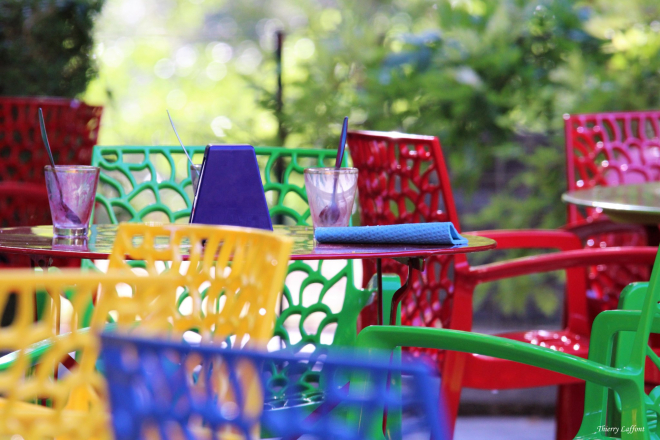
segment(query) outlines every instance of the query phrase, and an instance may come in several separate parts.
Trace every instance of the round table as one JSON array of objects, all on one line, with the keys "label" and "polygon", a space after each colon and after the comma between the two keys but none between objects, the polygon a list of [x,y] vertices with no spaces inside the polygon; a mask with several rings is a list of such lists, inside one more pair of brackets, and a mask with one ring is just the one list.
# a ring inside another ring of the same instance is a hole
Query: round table
[{"label": "round table", "polygon": [[649,246],[660,246],[660,232],[658,228],[660,221],[660,182],[650,182],[648,183],[612,186],[596,186],[588,189],[568,191],[561,196],[563,201],[580,206],[598,208],[614,222],[643,225],[645,227]]},{"label": "round table", "polygon": [[568,191],[562,195],[562,200],[568,203],[588,207],[599,208],[611,219],[618,222],[651,225],[660,225],[660,182],[651,182],[651,183],[611,186],[596,186],[588,189]]},{"label": "round table", "polygon": [[[425,258],[436,255],[447,255],[485,251],[496,247],[496,242],[490,238],[464,234],[468,241],[467,245],[387,245],[321,244],[315,241],[312,227],[304,226],[274,226],[274,232],[292,238],[294,242],[291,254],[291,260],[349,259],[377,259],[378,309],[382,314],[382,281],[381,258],[391,258],[408,265],[410,274],[412,270],[423,270]],[[35,265],[48,266],[52,257],[63,257],[85,259],[107,259],[111,253],[118,225],[104,225],[91,225],[88,239],[75,241],[53,237],[53,226],[20,227],[0,229],[0,253],[9,253],[27,255],[31,257]],[[405,283],[394,295],[391,310],[396,311],[397,306],[408,288],[409,276]],[[395,313],[389,314],[394,319]],[[383,322],[381,315],[378,322]]]}]

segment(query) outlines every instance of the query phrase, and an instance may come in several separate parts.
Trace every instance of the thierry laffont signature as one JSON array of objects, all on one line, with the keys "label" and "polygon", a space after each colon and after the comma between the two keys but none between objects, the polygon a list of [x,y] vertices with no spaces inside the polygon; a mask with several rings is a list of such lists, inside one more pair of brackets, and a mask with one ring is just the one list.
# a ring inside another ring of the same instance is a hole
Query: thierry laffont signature
[{"label": "thierry laffont signature", "polygon": [[645,427],[639,427],[636,425],[616,427],[612,427],[604,425],[598,427],[598,432],[604,432],[610,434],[629,433],[627,434],[638,432],[644,432]]}]

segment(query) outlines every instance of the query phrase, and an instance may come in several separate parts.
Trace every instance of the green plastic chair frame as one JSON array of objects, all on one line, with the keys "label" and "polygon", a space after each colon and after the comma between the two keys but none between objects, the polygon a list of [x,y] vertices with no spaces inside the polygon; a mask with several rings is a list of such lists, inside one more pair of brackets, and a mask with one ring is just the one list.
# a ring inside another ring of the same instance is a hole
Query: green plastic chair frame
[{"label": "green plastic chair frame", "polygon": [[[150,221],[176,223],[188,223],[193,200],[192,183],[187,159],[179,146],[96,146],[93,151],[92,165],[102,168],[96,200],[95,222],[117,224],[122,221],[137,222]],[[271,215],[279,223],[306,225],[311,223],[304,183],[304,169],[313,166],[333,166],[336,153],[332,150],[308,149],[287,149],[279,147],[255,147]],[[196,163],[201,163],[205,147],[194,146],[186,148]],[[282,182],[277,181],[276,169],[280,165],[283,175]],[[345,157],[343,164],[348,164]]]},{"label": "green plastic chair frame", "polygon": [[[480,354],[523,363],[586,380],[585,406],[582,424],[576,439],[660,439],[660,387],[654,387],[647,396],[645,389],[645,367],[648,359],[656,370],[660,370],[660,359],[649,346],[650,333],[660,333],[660,252],[656,255],[654,267],[650,281],[630,284],[622,291],[620,306],[624,309],[606,311],[599,314],[593,322],[588,360],[543,347],[488,335],[445,329],[399,326],[369,326],[358,335],[358,348],[391,350],[403,346],[411,346],[441,349]],[[579,258],[580,251],[571,251]],[[606,255],[607,250],[598,251]]]},{"label": "green plastic chair frame", "polygon": [[[179,146],[96,146],[93,151],[92,164],[101,168],[94,218],[94,223],[106,223],[154,221],[177,223],[188,223],[193,197],[189,166],[186,157]],[[306,348],[322,346],[321,331],[329,326],[336,325],[332,346],[354,346],[357,335],[357,321],[359,313],[369,300],[371,291],[355,287],[353,265],[350,260],[339,272],[328,275],[324,268],[324,261],[319,261],[317,266],[304,261],[292,261],[289,266],[288,275],[297,274],[302,282],[297,292],[289,285],[284,288],[281,312],[276,321],[274,336],[281,347],[298,352]],[[277,147],[255,147],[273,223],[301,225],[312,225],[304,183],[304,169],[313,166],[333,166],[336,155],[335,150],[303,149],[288,149]],[[283,375],[272,381],[282,388],[275,395],[284,395],[287,386],[296,386],[311,393],[316,391],[314,374],[310,373],[293,384]],[[345,283],[345,292],[341,310],[333,310],[323,301],[330,288]],[[317,317],[324,314],[315,333],[310,333],[304,329],[307,319]],[[205,146],[186,147],[196,163],[201,163]],[[300,337],[294,336],[287,331],[287,319],[298,326]],[[277,180],[276,169],[279,165],[282,173],[282,182]],[[92,262],[84,262],[85,267],[92,267]],[[141,262],[132,262],[139,268]]]}]

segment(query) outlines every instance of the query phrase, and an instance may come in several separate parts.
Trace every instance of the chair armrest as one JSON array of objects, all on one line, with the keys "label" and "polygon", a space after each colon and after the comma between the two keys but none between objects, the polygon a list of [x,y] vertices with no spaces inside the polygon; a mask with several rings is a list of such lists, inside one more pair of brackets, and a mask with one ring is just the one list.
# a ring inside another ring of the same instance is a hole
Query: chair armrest
[{"label": "chair armrest", "polygon": [[617,379],[624,380],[628,377],[626,373],[611,367],[547,348],[531,344],[490,335],[455,330],[421,327],[399,326],[370,326],[359,332],[357,344],[358,348],[390,351],[397,347],[406,346],[447,350],[478,354],[518,362],[545,369],[592,382],[605,386],[611,386]]},{"label": "chair armrest", "polygon": [[579,249],[514,259],[503,262],[499,262],[470,267],[468,271],[462,271],[461,275],[465,276],[478,283],[489,282],[512,277],[579,267],[603,264],[615,264],[623,261],[627,264],[644,264],[653,265],[658,251],[657,247],[645,246],[634,247],[616,247],[600,249]]},{"label": "chair armrest", "polygon": [[464,235],[477,235],[493,239],[497,241],[497,249],[548,249],[571,250],[584,248],[580,238],[571,232],[556,230],[497,230],[473,231],[464,233]]},{"label": "chair armrest", "polygon": [[576,223],[564,225],[561,230],[575,234],[584,242],[588,237],[599,234],[618,233],[645,233],[645,228],[640,225],[627,224],[614,222],[608,219],[603,219],[587,223]]}]

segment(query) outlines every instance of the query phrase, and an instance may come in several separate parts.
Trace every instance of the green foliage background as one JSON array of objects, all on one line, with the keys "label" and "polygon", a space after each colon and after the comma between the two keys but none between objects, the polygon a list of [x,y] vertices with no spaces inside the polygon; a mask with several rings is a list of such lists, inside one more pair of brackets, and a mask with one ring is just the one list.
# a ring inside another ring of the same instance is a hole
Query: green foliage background
[{"label": "green foliage background", "polygon": [[[106,105],[100,139],[101,144],[174,144],[164,109],[169,108],[186,143],[235,142],[293,147],[334,147],[343,115],[349,115],[352,128],[395,130],[439,136],[448,159],[454,189],[464,198],[463,229],[558,227],[565,221],[565,207],[559,200],[565,186],[562,114],[582,112],[660,108],[660,4],[655,0],[595,0],[574,2],[567,0],[399,0],[395,1],[283,0],[220,1],[202,0],[109,0],[97,24],[95,55],[100,63],[100,76],[92,82],[84,97],[87,101]],[[477,305],[490,298],[507,314],[523,314],[529,300],[544,314],[556,314],[559,295],[540,276],[507,282],[494,291],[478,291]],[[286,32],[283,69],[284,113],[275,115],[276,65],[274,59],[274,32],[280,28]],[[288,132],[285,140],[277,136],[280,121]],[[490,190],[485,207],[475,196]]]},{"label": "green foliage background", "polygon": [[104,0],[2,0],[0,4],[0,95],[35,95],[73,97],[84,92],[89,82],[97,73],[96,66],[92,58],[94,20],[101,10]]}]

